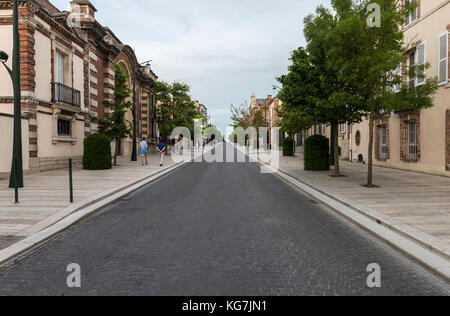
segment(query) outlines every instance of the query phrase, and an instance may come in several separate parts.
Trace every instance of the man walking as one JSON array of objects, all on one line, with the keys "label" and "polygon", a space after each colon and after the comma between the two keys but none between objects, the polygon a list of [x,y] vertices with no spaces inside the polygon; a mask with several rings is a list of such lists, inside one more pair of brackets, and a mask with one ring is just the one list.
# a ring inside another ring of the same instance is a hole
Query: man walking
[{"label": "man walking", "polygon": [[148,145],[145,138],[143,138],[141,142],[139,144],[140,154],[141,162],[142,166],[147,165],[148,165]]},{"label": "man walking", "polygon": [[166,145],[161,138],[159,142],[157,145],[157,150],[160,154],[160,166],[162,167],[164,162],[164,158],[166,150]]}]

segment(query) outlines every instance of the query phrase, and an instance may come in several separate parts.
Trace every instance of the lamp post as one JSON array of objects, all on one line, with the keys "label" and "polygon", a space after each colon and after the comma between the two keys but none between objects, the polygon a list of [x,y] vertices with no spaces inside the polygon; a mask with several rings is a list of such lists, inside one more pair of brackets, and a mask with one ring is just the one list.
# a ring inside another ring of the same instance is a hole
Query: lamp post
[{"label": "lamp post", "polygon": [[12,164],[9,187],[12,188],[23,188],[23,170],[22,147],[21,113],[21,101],[20,78],[20,39],[18,29],[18,0],[13,0],[13,69],[11,70],[6,64],[9,56],[4,52],[0,52],[0,60],[7,70],[11,77],[13,83],[14,93],[14,125],[13,148]]},{"label": "lamp post", "polygon": [[136,80],[136,74],[139,69],[137,68],[140,66],[144,64],[149,65],[151,61],[152,60],[148,61],[138,64],[137,60],[135,58],[135,62],[133,74],[133,106],[132,110],[133,120],[133,144],[131,160],[133,162],[137,161],[137,106],[136,101],[137,103]]}]

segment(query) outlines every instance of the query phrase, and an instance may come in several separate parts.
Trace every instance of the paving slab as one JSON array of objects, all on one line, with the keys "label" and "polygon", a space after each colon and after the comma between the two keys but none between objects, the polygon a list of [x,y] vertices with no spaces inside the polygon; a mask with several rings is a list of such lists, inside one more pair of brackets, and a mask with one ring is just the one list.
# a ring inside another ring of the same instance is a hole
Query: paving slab
[{"label": "paving slab", "polygon": [[317,172],[305,171],[303,167],[303,157],[280,157],[280,171],[289,175],[323,192],[360,210],[371,217],[380,219],[388,224],[393,228],[401,230],[404,234],[430,245],[434,250],[439,250],[441,254],[449,258],[450,250],[450,178],[387,168],[374,167],[374,183],[381,187],[374,189],[368,189],[362,186],[366,182],[367,165],[341,161],[341,172],[346,177],[336,178],[330,177],[331,171]]}]

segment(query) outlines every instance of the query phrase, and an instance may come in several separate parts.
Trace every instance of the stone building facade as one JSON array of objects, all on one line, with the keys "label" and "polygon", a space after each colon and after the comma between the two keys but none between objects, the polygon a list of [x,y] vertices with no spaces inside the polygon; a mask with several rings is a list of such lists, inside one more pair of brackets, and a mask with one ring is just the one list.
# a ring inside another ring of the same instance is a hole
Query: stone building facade
[{"label": "stone building facade", "polygon": [[[152,91],[157,78],[148,65],[139,66],[133,49],[119,40],[110,29],[101,25],[95,18],[97,10],[89,0],[75,0],[71,2],[71,12],[60,11],[47,0],[20,0],[19,5],[19,22],[21,65],[24,167],[25,171],[32,172],[64,167],[71,156],[76,162],[80,162],[83,152],[83,139],[88,135],[96,132],[97,126],[90,120],[91,116],[103,118],[109,110],[103,106],[103,101],[113,99],[114,73],[115,62],[129,75],[129,88],[133,88],[133,74],[136,78],[136,91],[137,135],[152,140],[156,139],[156,124],[153,116],[156,100]],[[11,81],[6,70],[0,68],[0,124],[2,132],[0,138],[3,149],[0,153],[0,174],[6,175],[10,170],[12,151],[12,135],[13,91]],[[0,48],[12,56],[12,1],[0,0]],[[129,138],[122,143],[122,155],[130,155],[132,148],[132,142]],[[132,122],[131,110],[127,115],[127,119]],[[12,58],[7,62],[11,66]]]},{"label": "stone building facade", "polygon": [[[398,67],[407,70],[410,64],[428,62],[430,66],[425,75],[430,78],[437,77],[439,82],[439,89],[432,108],[419,111],[395,113],[379,113],[375,121],[374,157],[376,165],[439,175],[450,176],[450,81],[450,67],[449,63],[450,55],[450,0],[422,0],[418,2],[419,8],[407,20],[407,24],[402,26],[405,36],[406,43],[411,43],[405,52],[408,57],[408,62]],[[351,145],[355,154],[354,158],[361,155],[367,160],[368,152],[369,127],[368,122],[364,122],[353,126],[353,132],[351,136]],[[404,82],[418,87],[422,82],[416,78],[404,78]]]}]

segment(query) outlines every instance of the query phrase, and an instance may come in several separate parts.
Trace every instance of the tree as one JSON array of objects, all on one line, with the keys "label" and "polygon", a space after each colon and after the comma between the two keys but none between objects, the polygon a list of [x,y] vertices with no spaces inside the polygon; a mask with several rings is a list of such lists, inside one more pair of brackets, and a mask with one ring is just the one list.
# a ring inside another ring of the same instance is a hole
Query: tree
[{"label": "tree", "polygon": [[361,104],[355,95],[353,86],[348,84],[341,78],[342,74],[340,67],[332,58],[334,51],[342,44],[333,36],[339,21],[339,17],[334,15],[328,10],[320,6],[316,11],[316,14],[308,16],[305,20],[305,37],[307,40],[307,50],[309,54],[310,62],[314,70],[316,78],[319,78],[318,83],[314,92],[310,99],[310,106],[305,109],[306,114],[310,117],[315,118],[314,124],[320,123],[330,125],[332,130],[332,139],[334,158],[334,176],[340,177],[339,146],[338,138],[339,134],[339,124],[349,124],[358,123],[362,120]]},{"label": "tree", "polygon": [[163,82],[157,82],[155,90],[156,98],[160,103],[160,107],[156,109],[156,119],[159,125],[161,135],[166,138],[170,136],[173,130],[177,127],[186,127],[190,130],[192,137],[194,134],[194,119],[198,118],[203,119],[203,115],[192,100],[189,94],[190,92],[190,87],[188,84],[177,82],[171,84]]},{"label": "tree", "polygon": [[[247,102],[245,102],[238,106],[231,105],[231,109],[233,125],[234,129],[236,129],[240,127],[246,130],[249,128],[254,128],[256,131],[256,141],[259,145],[260,128],[267,127],[267,122],[263,111],[259,109],[255,108],[250,108]],[[233,135],[234,138],[237,143],[237,135]],[[246,135],[246,142],[248,139],[248,135]]]},{"label": "tree", "polygon": [[[400,26],[405,23],[405,17],[417,7],[416,1],[408,1],[405,6],[401,0],[333,0],[332,4],[336,12],[336,26],[331,29],[329,35],[333,40],[333,48],[328,56],[339,72],[339,80],[344,87],[351,89],[354,101],[369,120],[369,147],[367,187],[373,187],[373,155],[374,133],[374,119],[380,111],[390,112],[407,110],[412,111],[432,107],[434,94],[437,90],[437,79],[425,79],[425,70],[428,66],[426,63],[410,67],[401,67],[405,72],[401,75],[395,74],[395,70],[401,65],[406,65],[406,51],[411,48],[409,43],[405,43],[404,34]],[[381,10],[379,27],[373,27],[373,23],[369,23],[367,13],[369,7],[376,3]],[[407,75],[411,78],[417,77],[423,81],[423,86],[411,86],[402,81],[403,75]],[[396,93],[393,88],[397,85],[402,85],[401,93]]]},{"label": "tree", "polygon": [[115,140],[114,165],[117,166],[117,157],[120,153],[121,144],[121,140],[132,135],[131,123],[126,120],[126,114],[133,106],[131,102],[126,100],[130,97],[131,92],[127,85],[128,77],[123,71],[121,67],[117,64],[115,64],[115,74],[114,97],[114,101],[104,101],[103,103],[105,107],[110,109],[111,113],[105,114],[105,118],[101,119],[92,116],[93,121],[98,123],[99,127],[99,133],[108,136],[111,140]]},{"label": "tree", "polygon": [[241,126],[244,130],[250,127],[252,123],[251,122],[251,117],[250,108],[247,102],[245,102],[238,106],[230,105],[231,115],[231,119],[233,122],[233,126],[235,129]]}]

